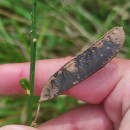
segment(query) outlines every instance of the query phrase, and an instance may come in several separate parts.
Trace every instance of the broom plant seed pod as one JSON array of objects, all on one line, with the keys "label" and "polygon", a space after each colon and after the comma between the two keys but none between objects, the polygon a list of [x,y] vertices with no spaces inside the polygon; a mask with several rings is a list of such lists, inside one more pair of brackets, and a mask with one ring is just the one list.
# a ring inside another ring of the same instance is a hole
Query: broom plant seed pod
[{"label": "broom plant seed pod", "polygon": [[123,45],[125,37],[125,35],[122,27],[116,27],[109,31],[94,44],[88,49],[81,54],[77,56],[71,60],[62,67],[52,76],[50,78],[43,88],[39,102],[40,102],[51,99],[61,94],[66,90],[72,88],[72,87],[88,77],[100,69],[104,66],[111,60],[112,60]]}]

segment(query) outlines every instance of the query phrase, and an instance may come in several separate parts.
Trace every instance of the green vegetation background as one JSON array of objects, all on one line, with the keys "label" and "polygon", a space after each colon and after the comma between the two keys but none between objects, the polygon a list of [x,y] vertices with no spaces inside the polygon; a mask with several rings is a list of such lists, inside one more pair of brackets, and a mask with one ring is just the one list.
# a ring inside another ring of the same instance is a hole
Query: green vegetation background
[{"label": "green vegetation background", "polygon": [[[38,37],[37,52],[37,60],[42,59],[59,58],[77,54],[81,52],[88,47],[95,41],[104,33],[110,29],[116,26],[123,26],[126,33],[126,39],[125,44],[120,54],[118,54],[119,57],[130,58],[130,50],[129,52],[130,44],[130,0],[37,0],[37,33]],[[30,18],[31,4],[31,0],[0,0],[0,64],[6,63],[27,62],[30,60],[30,25],[31,27]],[[24,124],[26,119],[26,96],[22,95],[22,96],[5,96],[0,96],[0,126],[13,123]],[[81,102],[75,100],[69,97],[64,96],[56,98],[52,101],[47,102],[43,105],[41,110],[39,119],[39,123],[43,122],[61,114],[69,109],[81,104]],[[36,102],[34,105],[34,116],[36,111],[38,97],[35,97]]]}]

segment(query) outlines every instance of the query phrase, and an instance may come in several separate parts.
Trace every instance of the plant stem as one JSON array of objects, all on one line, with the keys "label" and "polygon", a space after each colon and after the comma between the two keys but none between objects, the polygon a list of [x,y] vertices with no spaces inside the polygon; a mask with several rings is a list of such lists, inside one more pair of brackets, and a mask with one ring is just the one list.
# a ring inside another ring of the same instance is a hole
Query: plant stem
[{"label": "plant stem", "polygon": [[32,20],[31,33],[31,54],[30,69],[30,94],[28,98],[28,106],[27,121],[27,125],[31,125],[32,119],[33,102],[33,95],[34,83],[35,71],[35,67],[36,51],[36,41],[37,43],[36,34],[36,0],[32,0],[32,5],[33,3],[32,7],[31,20]]}]

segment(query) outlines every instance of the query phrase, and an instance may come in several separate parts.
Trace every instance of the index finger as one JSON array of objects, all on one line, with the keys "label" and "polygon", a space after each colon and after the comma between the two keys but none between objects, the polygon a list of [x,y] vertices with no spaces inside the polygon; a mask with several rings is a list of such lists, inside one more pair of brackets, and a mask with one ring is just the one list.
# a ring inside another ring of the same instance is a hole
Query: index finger
[{"label": "index finger", "polygon": [[[74,87],[64,93],[68,95],[69,95],[81,100],[93,103],[97,103],[102,101],[113,89],[115,86],[119,81],[123,75],[124,73],[124,68],[127,69],[128,64],[130,64],[128,60],[118,59],[113,59],[113,60],[100,70],[95,73],[88,78],[78,84]],[[19,85],[19,80],[22,78],[29,78],[29,63],[21,63],[19,64],[11,64],[1,65],[0,68],[0,93],[1,95],[5,95],[18,94],[23,93],[23,91]],[[49,60],[37,61],[36,65],[35,82],[35,95],[39,95],[41,92],[41,90],[44,85],[51,75],[55,73],[58,69],[71,59],[70,57],[68,58],[57,59]]]},{"label": "index finger", "polygon": [[[29,80],[30,63],[15,63],[11,64],[6,64],[0,65],[0,95],[12,95],[24,93],[24,92],[20,86],[19,84],[19,80],[22,78],[27,78]],[[35,89],[35,94],[38,95],[39,95],[42,88],[44,84],[52,74],[56,71],[69,60],[71,59],[71,57],[67,57],[67,58],[56,59],[46,60],[40,61],[40,60],[36,62],[35,75],[35,85],[34,83]]]}]

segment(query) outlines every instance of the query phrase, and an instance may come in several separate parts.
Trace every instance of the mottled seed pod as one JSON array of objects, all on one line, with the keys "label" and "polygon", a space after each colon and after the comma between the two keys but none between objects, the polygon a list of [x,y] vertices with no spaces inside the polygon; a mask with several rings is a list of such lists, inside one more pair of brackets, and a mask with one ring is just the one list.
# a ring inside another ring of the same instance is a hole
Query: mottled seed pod
[{"label": "mottled seed pod", "polygon": [[88,49],[81,54],[77,56],[73,59],[67,63],[62,67],[52,76],[50,78],[43,88],[40,99],[40,102],[51,99],[61,94],[66,90],[69,89],[94,73],[100,69],[108,63],[117,53],[123,45],[125,37],[125,35],[122,27],[116,27],[109,31],[100,39]]}]

